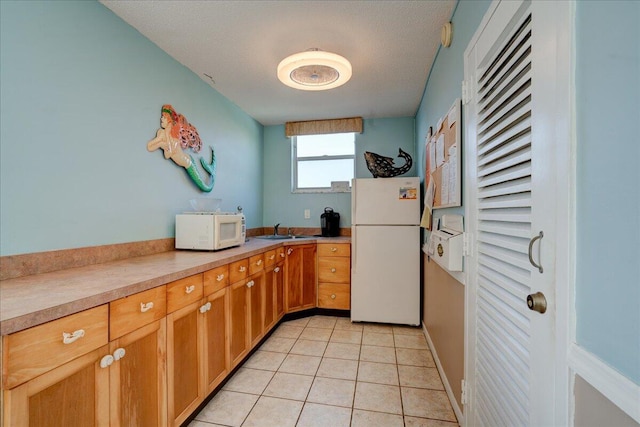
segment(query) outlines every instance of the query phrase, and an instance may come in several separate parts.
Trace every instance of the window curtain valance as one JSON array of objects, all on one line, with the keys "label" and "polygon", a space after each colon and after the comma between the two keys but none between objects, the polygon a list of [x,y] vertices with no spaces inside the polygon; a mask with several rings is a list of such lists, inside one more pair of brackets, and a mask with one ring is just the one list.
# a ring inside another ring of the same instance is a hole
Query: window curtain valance
[{"label": "window curtain valance", "polygon": [[356,117],[350,118],[307,121],[291,122],[285,122],[285,136],[288,137],[303,135],[312,135],[355,132],[358,133],[363,133],[363,121],[361,117]]}]

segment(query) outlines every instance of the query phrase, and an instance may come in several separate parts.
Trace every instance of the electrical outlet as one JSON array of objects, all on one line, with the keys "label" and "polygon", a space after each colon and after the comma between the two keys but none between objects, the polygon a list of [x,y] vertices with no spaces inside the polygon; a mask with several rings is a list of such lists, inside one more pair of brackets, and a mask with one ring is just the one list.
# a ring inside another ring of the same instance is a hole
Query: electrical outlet
[{"label": "electrical outlet", "polygon": [[304,212],[304,218],[306,219],[310,219],[310,209],[305,209]]}]

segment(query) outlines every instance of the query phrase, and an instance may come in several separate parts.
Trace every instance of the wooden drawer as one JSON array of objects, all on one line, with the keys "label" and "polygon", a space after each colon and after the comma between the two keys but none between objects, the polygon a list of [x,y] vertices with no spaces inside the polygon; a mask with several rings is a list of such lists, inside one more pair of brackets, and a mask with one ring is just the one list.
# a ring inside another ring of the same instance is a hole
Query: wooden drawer
[{"label": "wooden drawer", "polygon": [[224,288],[229,285],[229,265],[224,265],[208,271],[204,272],[204,296],[210,295]]},{"label": "wooden drawer", "polygon": [[203,296],[203,274],[199,274],[172,282],[166,285],[167,299],[167,313],[171,313],[192,303],[201,300]]},{"label": "wooden drawer", "polygon": [[343,309],[347,310],[350,309],[350,285],[346,284],[340,284],[320,283],[318,286],[318,306],[321,308]]},{"label": "wooden drawer", "polygon": [[317,245],[318,251],[318,257],[350,257],[350,243],[320,243]]},{"label": "wooden drawer", "polygon": [[4,354],[3,383],[6,389],[12,388],[65,363],[92,351],[108,343],[108,304],[68,316],[3,337]]},{"label": "wooden drawer", "polygon": [[165,285],[142,292],[114,301],[109,304],[109,325],[110,341],[122,336],[154,321],[161,319],[166,316],[166,287]]},{"label": "wooden drawer", "polygon": [[248,271],[249,259],[244,259],[239,261],[234,262],[229,265],[229,280],[231,284],[233,284],[241,280],[245,279],[248,275]]},{"label": "wooden drawer", "polygon": [[268,267],[275,264],[278,260],[276,258],[277,255],[276,250],[271,250],[266,252],[265,252],[264,256],[265,260],[265,267]]},{"label": "wooden drawer", "polygon": [[350,258],[340,257],[320,257],[318,260],[318,282],[345,283],[350,283]]},{"label": "wooden drawer", "polygon": [[250,257],[249,260],[249,275],[252,275],[263,270],[265,261],[264,260],[264,254],[258,254],[260,255],[255,255]]}]

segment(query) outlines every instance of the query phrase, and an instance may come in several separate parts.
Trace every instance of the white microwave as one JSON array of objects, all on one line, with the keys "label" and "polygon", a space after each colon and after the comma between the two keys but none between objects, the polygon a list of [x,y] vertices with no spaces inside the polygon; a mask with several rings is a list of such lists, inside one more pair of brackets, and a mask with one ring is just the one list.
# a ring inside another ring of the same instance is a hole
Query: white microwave
[{"label": "white microwave", "polygon": [[209,250],[219,250],[235,246],[244,245],[246,234],[245,218],[243,214],[235,213],[213,212],[195,212],[176,215],[175,242],[176,249]]}]

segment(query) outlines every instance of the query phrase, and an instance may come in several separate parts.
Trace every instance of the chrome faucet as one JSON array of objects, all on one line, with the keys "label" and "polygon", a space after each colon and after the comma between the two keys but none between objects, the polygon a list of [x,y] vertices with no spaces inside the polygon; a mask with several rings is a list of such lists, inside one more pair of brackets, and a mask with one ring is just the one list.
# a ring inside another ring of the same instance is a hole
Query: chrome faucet
[{"label": "chrome faucet", "polygon": [[287,234],[288,236],[292,236],[293,234],[292,235],[292,231],[291,227],[288,227],[287,230]]},{"label": "chrome faucet", "polygon": [[277,223],[279,224],[274,225],[274,233],[272,234],[277,235],[278,235],[278,229],[280,225],[280,223]]}]

